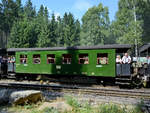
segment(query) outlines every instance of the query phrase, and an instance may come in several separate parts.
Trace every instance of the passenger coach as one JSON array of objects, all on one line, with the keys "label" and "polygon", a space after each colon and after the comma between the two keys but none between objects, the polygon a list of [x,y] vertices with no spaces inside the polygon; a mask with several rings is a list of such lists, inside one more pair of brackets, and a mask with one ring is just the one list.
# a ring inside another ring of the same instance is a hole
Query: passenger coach
[{"label": "passenger coach", "polygon": [[126,52],[131,48],[131,45],[101,45],[103,46],[81,47],[63,47],[43,48],[11,48],[7,50],[8,52],[8,56],[10,56],[14,55],[16,59],[15,68],[11,69],[10,70],[10,71],[20,75],[22,74],[26,74],[29,76],[30,74],[45,75],[43,74],[50,75],[78,75],[94,76],[109,77],[116,77],[116,65],[115,61],[116,57],[116,54],[121,54],[121,55]]}]

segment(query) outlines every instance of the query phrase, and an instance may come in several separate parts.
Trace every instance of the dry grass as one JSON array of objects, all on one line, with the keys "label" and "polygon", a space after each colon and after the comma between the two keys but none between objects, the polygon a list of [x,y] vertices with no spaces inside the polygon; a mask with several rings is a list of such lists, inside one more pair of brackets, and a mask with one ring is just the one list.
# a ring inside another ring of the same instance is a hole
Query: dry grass
[{"label": "dry grass", "polygon": [[2,110],[7,111],[13,113],[144,113],[141,110],[142,104],[137,105],[139,106],[133,107],[128,107],[125,105],[118,105],[111,103],[106,103],[100,104],[96,106],[92,106],[88,101],[83,103],[81,103],[76,99],[70,96],[66,96],[65,99],[59,98],[57,100],[50,102],[42,102],[35,104],[31,105],[19,106],[10,106],[0,107],[1,112]]}]

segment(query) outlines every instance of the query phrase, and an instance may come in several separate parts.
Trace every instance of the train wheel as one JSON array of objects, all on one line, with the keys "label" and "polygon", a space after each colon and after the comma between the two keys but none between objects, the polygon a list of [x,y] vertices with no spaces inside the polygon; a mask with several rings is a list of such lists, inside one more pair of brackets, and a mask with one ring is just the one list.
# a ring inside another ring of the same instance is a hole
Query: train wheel
[{"label": "train wheel", "polygon": [[143,81],[141,76],[139,75],[132,77],[132,85],[137,88],[141,88],[143,85]]}]

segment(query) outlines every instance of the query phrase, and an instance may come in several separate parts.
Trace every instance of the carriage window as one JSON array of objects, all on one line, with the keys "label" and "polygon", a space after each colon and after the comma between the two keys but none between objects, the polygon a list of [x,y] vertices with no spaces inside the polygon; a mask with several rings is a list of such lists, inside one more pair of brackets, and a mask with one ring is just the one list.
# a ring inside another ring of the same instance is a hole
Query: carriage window
[{"label": "carriage window", "polygon": [[71,54],[63,54],[62,57],[62,63],[65,64],[71,64]]},{"label": "carriage window", "polygon": [[20,63],[23,64],[27,64],[27,55],[20,55]]},{"label": "carriage window", "polygon": [[97,56],[97,64],[108,64],[108,53],[98,53]]},{"label": "carriage window", "polygon": [[39,54],[35,54],[34,56],[33,54],[33,64],[40,64],[41,63],[40,56]]},{"label": "carriage window", "polygon": [[79,64],[89,64],[88,54],[79,54]]},{"label": "carriage window", "polygon": [[47,63],[50,64],[54,64],[55,62],[55,55],[53,54],[48,54],[47,57]]}]

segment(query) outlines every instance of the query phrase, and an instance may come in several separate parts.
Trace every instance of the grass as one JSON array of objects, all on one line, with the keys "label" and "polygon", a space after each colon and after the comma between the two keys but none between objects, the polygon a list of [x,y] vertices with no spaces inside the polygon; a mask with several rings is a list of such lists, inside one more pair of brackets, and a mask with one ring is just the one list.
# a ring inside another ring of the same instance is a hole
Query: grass
[{"label": "grass", "polygon": [[57,109],[53,108],[45,108],[43,111],[43,113],[60,113]]},{"label": "grass", "polygon": [[44,108],[39,110],[38,108],[44,103],[42,102],[35,105],[34,104],[32,105],[19,106],[15,106],[9,107],[7,106],[9,112],[14,113],[143,113],[141,109],[143,105],[143,102],[141,101],[142,102],[135,107],[129,108],[128,106],[124,105],[119,105],[111,103],[105,103],[94,106],[89,103],[88,101],[84,102],[79,101],[76,99],[70,96],[65,96],[65,102],[70,106],[71,106],[72,109],[69,111],[60,111],[60,108],[59,110],[55,108],[51,107],[44,107]]},{"label": "grass", "polygon": [[142,102],[135,107],[131,109],[127,108],[127,106],[126,105],[122,106],[111,103],[107,103],[101,104],[95,107],[88,103],[89,102],[82,103],[84,104],[79,103],[76,99],[69,96],[66,96],[65,99],[68,104],[73,108],[71,112],[65,112],[68,113],[143,113],[141,109],[144,103],[141,101]]}]

